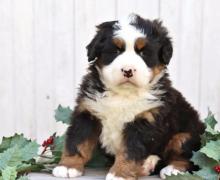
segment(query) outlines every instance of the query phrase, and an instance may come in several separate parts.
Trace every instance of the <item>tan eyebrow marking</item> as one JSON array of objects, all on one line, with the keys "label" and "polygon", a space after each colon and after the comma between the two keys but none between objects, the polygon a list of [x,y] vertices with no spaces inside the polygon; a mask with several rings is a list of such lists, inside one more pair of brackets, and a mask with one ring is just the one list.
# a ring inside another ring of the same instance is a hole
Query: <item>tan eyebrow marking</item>
[{"label": "tan eyebrow marking", "polygon": [[113,43],[120,49],[122,49],[125,45],[125,43],[123,39],[119,38],[113,38]]},{"label": "tan eyebrow marking", "polygon": [[135,47],[139,50],[140,50],[146,45],[147,41],[145,38],[140,37],[136,39],[135,43]]}]

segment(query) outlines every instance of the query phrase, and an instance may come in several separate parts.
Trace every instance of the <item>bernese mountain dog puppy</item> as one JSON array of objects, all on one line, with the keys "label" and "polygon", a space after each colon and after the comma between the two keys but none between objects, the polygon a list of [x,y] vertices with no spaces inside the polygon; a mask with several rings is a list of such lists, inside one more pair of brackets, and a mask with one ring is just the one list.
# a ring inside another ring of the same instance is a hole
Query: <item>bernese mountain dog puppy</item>
[{"label": "bernese mountain dog puppy", "polygon": [[85,164],[89,161],[95,147],[99,144],[106,152],[114,157],[114,163],[106,177],[106,180],[131,180],[136,179],[141,176],[148,175],[157,170],[163,179],[168,175],[180,173],[187,171],[192,171],[195,167],[190,160],[193,151],[199,150],[200,144],[200,136],[204,131],[204,125],[199,119],[198,113],[172,85],[167,72],[167,65],[169,64],[173,51],[171,39],[168,35],[168,31],[159,20],[149,20],[133,14],[129,17],[127,21],[117,21],[105,22],[97,26],[97,33],[88,46],[87,45],[89,66],[87,75],[84,76],[78,95],[76,102],[77,104],[72,115],[72,122],[67,130],[65,146],[60,163],[53,171],[53,175],[59,177],[77,177],[83,174]]}]

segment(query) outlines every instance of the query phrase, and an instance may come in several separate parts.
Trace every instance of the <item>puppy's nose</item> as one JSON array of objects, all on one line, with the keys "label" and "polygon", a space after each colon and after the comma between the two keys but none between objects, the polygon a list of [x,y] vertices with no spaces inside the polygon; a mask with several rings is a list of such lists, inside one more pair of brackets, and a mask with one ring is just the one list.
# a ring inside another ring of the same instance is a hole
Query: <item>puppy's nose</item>
[{"label": "puppy's nose", "polygon": [[135,69],[127,68],[122,68],[121,70],[124,76],[124,77],[131,78],[136,70]]}]

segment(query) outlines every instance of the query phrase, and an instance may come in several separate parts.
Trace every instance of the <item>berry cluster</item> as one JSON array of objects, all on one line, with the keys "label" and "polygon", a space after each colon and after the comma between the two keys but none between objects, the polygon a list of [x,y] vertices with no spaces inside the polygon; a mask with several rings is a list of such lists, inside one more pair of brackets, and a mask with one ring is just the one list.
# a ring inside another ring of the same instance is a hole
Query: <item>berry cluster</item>
[{"label": "berry cluster", "polygon": [[43,147],[47,147],[52,144],[53,144],[54,139],[53,136],[51,136],[46,140],[44,141],[42,145]]},{"label": "berry cluster", "polygon": [[214,170],[218,173],[220,173],[220,165],[216,165],[214,168]]}]

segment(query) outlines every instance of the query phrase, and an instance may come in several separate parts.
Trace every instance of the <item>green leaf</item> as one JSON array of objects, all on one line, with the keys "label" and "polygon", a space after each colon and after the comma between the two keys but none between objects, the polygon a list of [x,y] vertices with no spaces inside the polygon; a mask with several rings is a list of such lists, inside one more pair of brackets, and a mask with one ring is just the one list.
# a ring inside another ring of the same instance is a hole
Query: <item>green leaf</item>
[{"label": "green leaf", "polygon": [[15,134],[14,136],[8,137],[3,137],[2,142],[0,145],[0,153],[7,149],[12,147],[16,145],[20,148],[21,147],[22,147],[29,142],[31,141],[29,140],[25,138],[24,138],[23,134],[19,135],[20,134]]},{"label": "green leaf", "polygon": [[206,167],[196,172],[193,173],[205,179],[206,180],[217,180],[218,179],[218,175],[212,168]]},{"label": "green leaf", "polygon": [[208,115],[205,119],[205,123],[211,127],[213,129],[214,129],[216,124],[217,124],[217,122],[212,112],[209,110]]},{"label": "green leaf", "polygon": [[216,141],[212,141],[208,142],[205,146],[200,149],[200,152],[204,153],[207,156],[217,161],[219,161],[220,159],[220,140]]},{"label": "green leaf", "polygon": [[17,176],[16,167],[11,167],[7,166],[2,172],[2,176],[3,180],[15,180]]},{"label": "green leaf", "polygon": [[12,147],[6,150],[2,153],[0,155],[0,170],[2,170],[8,166],[12,166],[10,167],[16,166],[22,163],[20,162],[22,161],[20,149],[19,150],[18,146],[13,146],[15,147]]},{"label": "green leaf", "polygon": [[65,137],[65,135],[61,135],[63,136],[56,136],[54,139],[54,145],[51,149],[52,153],[54,157],[53,156],[54,160],[54,163],[58,163],[60,161],[64,145]]},{"label": "green leaf", "polygon": [[37,156],[37,154],[39,146],[36,142],[37,141],[34,141],[30,142],[24,146],[24,147],[20,149],[21,151],[22,159],[23,161],[27,161]]},{"label": "green leaf", "polygon": [[42,164],[35,164],[37,163],[31,164],[27,164],[23,163],[17,167],[17,172],[20,174],[31,172],[38,172],[45,168],[46,167]]},{"label": "green leaf", "polygon": [[55,118],[58,123],[59,121],[65,124],[70,124],[72,111],[69,107],[62,107],[60,104],[57,109],[55,111]]},{"label": "green leaf", "polygon": [[206,130],[204,130],[212,135],[216,135],[220,134],[219,132],[215,130],[208,124],[207,123]]},{"label": "green leaf", "polygon": [[200,168],[209,167],[213,167],[219,163],[213,159],[208,157],[204,154],[199,151],[195,152],[193,152],[193,156],[192,156],[191,160],[196,166],[197,164]]},{"label": "green leaf", "polygon": [[184,173],[186,174],[181,174],[169,176],[166,176],[166,180],[204,180],[202,178],[196,175],[188,174],[190,173]]}]

